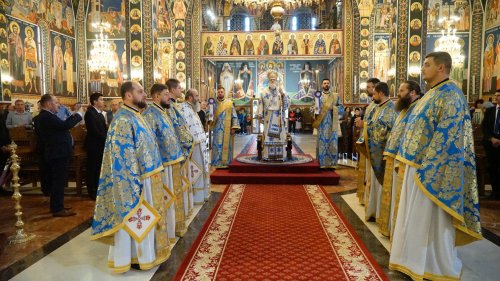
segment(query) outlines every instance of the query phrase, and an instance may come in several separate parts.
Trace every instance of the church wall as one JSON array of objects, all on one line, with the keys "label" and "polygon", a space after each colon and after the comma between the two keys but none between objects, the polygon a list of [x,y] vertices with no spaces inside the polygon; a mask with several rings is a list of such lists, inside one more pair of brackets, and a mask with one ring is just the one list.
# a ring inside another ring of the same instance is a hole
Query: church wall
[{"label": "church wall", "polygon": [[461,47],[460,53],[465,57],[463,64],[458,64],[454,63],[451,73],[450,78],[454,80],[462,89],[465,95],[468,91],[467,87],[469,68],[469,34],[471,23],[471,11],[469,1],[463,0],[429,0],[427,9],[427,34],[426,53],[434,51],[439,45],[439,38],[441,35],[442,30],[446,30],[446,26],[444,22],[439,22],[439,18],[445,18],[453,15],[458,17],[458,20],[455,25],[458,41]]},{"label": "church wall", "polygon": [[172,1],[172,12],[174,20],[173,32],[174,36],[173,38],[175,53],[180,52],[178,57],[175,60],[175,78],[180,81],[183,88],[190,87],[187,83],[188,77],[187,79],[188,67],[186,64],[191,58],[187,56],[189,56],[188,40],[192,40],[188,32],[188,24],[186,20],[190,6],[192,1],[177,0]]},{"label": "church wall", "polygon": [[[0,32],[1,94],[0,101],[11,101],[17,99],[23,99],[35,104],[41,94],[52,93],[60,97],[63,103],[73,103],[77,97],[75,47],[75,15],[72,1],[67,0],[17,1],[8,2],[0,11]],[[49,50],[50,55],[46,58],[43,54],[43,50]],[[46,25],[48,29],[41,29],[40,25]],[[51,40],[41,40],[45,37]],[[49,33],[43,34],[44,30]]]},{"label": "church wall", "polygon": [[485,29],[484,36],[482,74],[481,87],[482,85],[482,95],[487,98],[495,94],[496,89],[500,89],[500,15],[499,6],[500,4],[498,0],[488,0],[486,3],[486,7],[484,17],[484,25]]},{"label": "church wall", "polygon": [[[125,6],[124,1],[106,0],[90,0],[87,10],[86,23],[86,33],[87,59],[90,59],[90,53],[92,49],[92,45],[99,34],[99,28],[93,25],[101,22],[109,24],[109,28],[105,28],[103,32],[111,46],[113,53],[113,57],[109,59],[113,59],[118,67],[113,71],[108,71],[102,75],[97,71],[90,71],[87,67],[88,77],[88,83],[87,87],[89,95],[94,92],[101,92],[106,97],[119,97],[119,87],[123,81],[130,77],[130,58],[127,52],[127,40]],[[139,53],[139,59],[134,61],[136,66],[138,60],[142,66],[142,46],[141,37],[142,27],[131,21],[131,28],[130,35],[132,40],[130,45],[133,46],[134,51]],[[133,10],[134,17],[140,21],[140,10]],[[131,5],[138,1],[130,1]]]},{"label": "church wall", "polygon": [[[155,83],[164,83],[173,76],[173,70],[175,66],[174,61],[174,55],[179,62],[176,69],[185,70],[185,63],[181,61],[187,56],[183,50],[175,51],[172,41],[172,10],[168,5],[168,1],[164,0],[153,0],[153,11],[152,15],[153,23],[153,36],[155,49],[154,54],[155,54],[154,63],[154,77]],[[185,32],[182,30],[177,30],[175,36],[178,40],[184,40],[185,36]]]}]

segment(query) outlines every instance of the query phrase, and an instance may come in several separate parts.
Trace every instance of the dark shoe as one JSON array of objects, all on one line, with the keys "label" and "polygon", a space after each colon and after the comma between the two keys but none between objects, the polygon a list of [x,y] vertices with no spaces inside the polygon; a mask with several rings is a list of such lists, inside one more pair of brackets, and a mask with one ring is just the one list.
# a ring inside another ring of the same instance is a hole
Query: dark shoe
[{"label": "dark shoe", "polygon": [[66,210],[61,210],[63,211],[56,212],[52,214],[54,218],[55,217],[67,217],[77,215],[75,214],[77,213]]},{"label": "dark shoe", "polygon": [[138,264],[131,264],[131,268],[137,270],[141,270],[140,265]]}]

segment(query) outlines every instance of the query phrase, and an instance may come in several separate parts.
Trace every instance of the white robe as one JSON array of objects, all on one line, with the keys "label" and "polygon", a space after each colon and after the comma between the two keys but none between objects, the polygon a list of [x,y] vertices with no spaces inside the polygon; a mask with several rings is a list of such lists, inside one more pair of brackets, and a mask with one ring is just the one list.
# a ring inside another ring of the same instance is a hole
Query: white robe
[{"label": "white robe", "polygon": [[[131,262],[140,264],[141,269],[148,269],[157,265],[156,249],[155,242],[155,225],[149,232],[140,244],[131,237],[129,233],[123,228],[117,231],[114,235],[114,245],[110,246],[108,257],[108,264],[113,266],[112,267],[119,272],[127,271],[130,268]],[[144,200],[153,206],[153,195],[151,189],[151,178],[143,179],[143,185]]]},{"label": "white robe", "polygon": [[190,159],[189,170],[189,178],[192,184],[193,190],[193,196],[194,204],[198,205],[202,204],[209,197],[210,191],[210,184],[208,166],[208,149],[206,146],[206,134],[198,115],[189,103],[185,102],[185,103],[180,104],[178,108],[184,119],[185,120],[190,132],[193,137],[194,145],[192,155]]},{"label": "white robe", "polygon": [[433,279],[438,276],[459,279],[462,267],[462,263],[457,254],[457,249],[454,244],[455,240],[455,230],[452,224],[452,217],[430,200],[420,189],[417,185],[414,179],[416,172],[416,168],[407,165],[403,181],[401,194],[392,243],[392,247],[389,264],[389,268],[404,272],[409,275],[415,278],[420,278]]}]

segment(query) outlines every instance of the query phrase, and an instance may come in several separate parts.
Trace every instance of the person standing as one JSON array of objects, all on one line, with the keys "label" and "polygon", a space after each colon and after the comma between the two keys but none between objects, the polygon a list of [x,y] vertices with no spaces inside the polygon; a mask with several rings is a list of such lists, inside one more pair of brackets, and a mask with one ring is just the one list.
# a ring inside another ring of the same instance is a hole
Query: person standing
[{"label": "person standing", "polygon": [[205,132],[201,122],[196,113],[200,108],[199,94],[196,89],[189,89],[186,93],[185,98],[185,102],[179,105],[179,110],[185,121],[193,138],[194,144],[189,170],[190,179],[193,186],[194,204],[196,205],[200,205],[207,201],[210,194],[210,184],[208,158],[207,140]]},{"label": "person standing", "polygon": [[338,136],[341,134],[340,127],[339,115],[343,115],[344,109],[338,93],[330,93],[330,79],[323,79],[322,84],[322,93],[318,103],[316,103],[315,114],[316,118],[312,126],[317,129],[318,134],[317,139],[316,158],[320,164],[320,168],[326,169],[327,168],[335,168],[338,160]]},{"label": "person standing", "polygon": [[185,158],[177,138],[175,130],[167,111],[170,106],[170,96],[167,86],[162,84],[154,84],[151,89],[151,95],[153,102],[142,114],[144,118],[155,134],[163,164],[165,171],[163,175],[163,181],[167,189],[165,195],[172,199],[166,207],[166,214],[168,222],[167,231],[169,239],[174,243],[176,234],[181,237],[186,233],[187,229],[186,222],[187,218],[184,211],[185,205],[189,203],[185,201],[187,191],[183,191],[181,179],[178,175],[181,175],[181,163]]},{"label": "person standing", "polygon": [[359,167],[358,168],[357,195],[360,202],[363,206],[365,203],[364,198],[366,189],[369,184],[371,169],[371,165],[367,153],[367,140],[365,140],[365,131],[366,125],[371,119],[375,109],[376,105],[372,98],[374,94],[375,85],[381,81],[376,78],[369,78],[367,82],[366,90],[371,102],[365,107],[363,115],[355,118],[355,125],[360,131],[360,136],[356,143],[357,150],[360,152],[360,157],[358,163]]},{"label": "person standing", "polygon": [[58,104],[55,96],[48,94],[44,94],[41,99],[41,104],[42,110],[38,116],[37,120],[36,133],[43,146],[43,163],[47,168],[48,175],[46,180],[50,182],[50,209],[54,217],[64,217],[76,215],[76,213],[69,211],[69,207],[64,207],[64,188],[66,187],[68,180],[69,166],[73,150],[72,138],[69,130],[82,120],[83,109],[67,118],[65,121],[60,120],[55,114],[58,110]]},{"label": "person standing", "polygon": [[138,82],[127,81],[121,85],[120,93],[125,105],[115,115],[114,120],[109,128],[104,151],[103,160],[91,231],[91,240],[100,240],[111,244],[107,262],[108,266],[112,268],[115,273],[123,273],[129,271],[132,265],[143,270],[148,270],[160,264],[168,259],[170,255],[170,244],[167,232],[167,217],[163,215],[168,202],[164,198],[164,184],[162,180],[163,165],[160,152],[153,131],[140,114],[140,110],[146,108],[146,94],[142,86]]},{"label": "person standing", "polygon": [[120,100],[121,99],[113,99],[110,104],[111,110],[107,111],[106,114],[106,122],[108,126],[110,125],[113,119],[113,117],[117,112],[120,108],[122,103]]},{"label": "person standing", "polygon": [[370,183],[364,193],[365,211],[365,220],[372,218],[378,219],[380,212],[380,203],[385,167],[385,163],[383,159],[383,153],[388,139],[397,115],[394,109],[394,104],[389,97],[389,86],[384,82],[380,82],[375,85],[373,100],[376,105],[371,119],[366,124],[365,130],[367,153],[371,168],[370,175]]},{"label": "person standing", "polygon": [[69,117],[73,114],[72,113],[67,106],[61,104],[58,98],[56,96],[56,102],[58,106],[58,110],[56,114],[56,116],[60,118],[63,122],[64,121]]},{"label": "person standing", "polygon": [[206,101],[202,101],[200,105],[200,109],[197,113],[204,129],[206,131],[207,131],[206,127],[207,121],[206,122],[207,108],[207,103]]},{"label": "person standing", "polygon": [[177,103],[177,100],[182,98],[182,88],[178,79],[169,79],[166,84],[171,98],[170,106],[167,110],[169,116],[173,124],[176,133],[177,139],[180,144],[185,159],[183,161],[181,165],[182,185],[182,190],[187,191],[184,193],[184,200],[188,204],[184,204],[185,210],[185,215],[189,216],[194,206],[193,197],[193,192],[191,179],[189,175],[189,168],[191,159],[195,144],[193,138],[184,118],[183,118],[179,108],[180,104]]},{"label": "person standing", "polygon": [[32,126],[32,115],[30,112],[26,112],[25,109],[25,104],[23,100],[16,100],[15,103],[15,111],[10,112],[7,116],[6,123],[7,128],[13,128],[23,126],[27,128],[31,128]]},{"label": "person standing", "polygon": [[259,104],[259,117],[262,118],[264,126],[263,137],[262,158],[265,160],[275,160],[284,161],[286,157],[286,146],[287,142],[286,138],[287,130],[287,117],[286,112],[290,105],[290,101],[288,97],[277,84],[277,73],[273,71],[268,72],[269,85],[263,92]]},{"label": "person standing", "polygon": [[468,110],[468,106],[463,93],[449,78],[452,62],[451,56],[445,52],[434,52],[427,55],[422,66],[422,77],[430,89],[414,108],[408,120],[406,129],[403,135],[396,159],[404,164],[402,173],[404,175],[391,249],[389,268],[402,272],[417,280],[425,279],[436,280],[459,280],[463,264],[458,256],[457,247],[482,239],[481,231],[471,119]]},{"label": "person standing", "polygon": [[233,157],[233,139],[235,131],[239,128],[239,124],[238,119],[232,100],[228,98],[225,98],[225,89],[220,84],[217,90],[217,99],[214,105],[214,115],[213,120],[210,125],[210,129],[212,132],[212,143],[211,166],[218,168],[227,168]]},{"label": "person standing", "polygon": [[394,217],[397,195],[400,191],[402,177],[398,176],[399,167],[403,164],[396,160],[397,153],[401,144],[401,138],[404,133],[408,119],[415,106],[422,95],[420,87],[415,81],[406,81],[400,85],[398,93],[398,100],[396,103],[395,108],[399,113],[392,129],[383,153],[385,162],[385,171],[380,204],[380,214],[377,219],[377,223],[379,226],[379,232],[385,236],[390,237],[393,232],[394,226],[393,219]]},{"label": "person standing", "polygon": [[102,113],[104,106],[103,94],[99,93],[93,93],[90,97],[90,101],[91,105],[88,109],[84,117],[87,133],[85,141],[85,147],[87,154],[87,158],[86,169],[87,167],[86,180],[88,195],[95,201],[101,168],[104,149],[107,133],[107,129],[105,119]]},{"label": "person standing", "polygon": [[289,124],[288,133],[292,133],[295,134],[296,130],[296,123],[297,121],[296,112],[290,109],[288,119]]},{"label": "person standing", "polygon": [[484,114],[484,118],[482,124],[483,135],[484,139],[483,142],[487,155],[489,167],[489,172],[492,184],[493,191],[489,199],[500,200],[500,90],[497,90],[494,96],[496,102],[496,106],[488,108]]}]

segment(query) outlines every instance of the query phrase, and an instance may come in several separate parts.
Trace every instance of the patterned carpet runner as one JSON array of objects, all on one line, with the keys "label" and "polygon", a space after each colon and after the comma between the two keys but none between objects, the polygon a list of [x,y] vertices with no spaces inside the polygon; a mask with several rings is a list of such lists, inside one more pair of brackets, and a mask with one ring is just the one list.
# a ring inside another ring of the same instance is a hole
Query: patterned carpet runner
[{"label": "patterned carpet runner", "polygon": [[346,221],[327,196],[323,189],[316,185],[246,185],[241,184],[230,186],[223,195],[218,205],[213,211],[173,280],[388,280],[365,247]]}]

